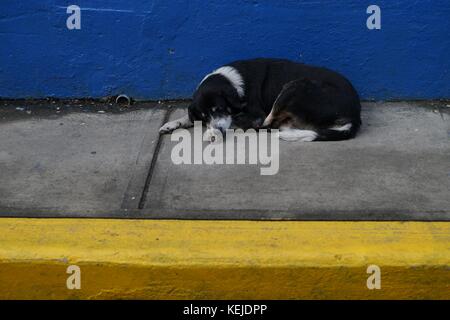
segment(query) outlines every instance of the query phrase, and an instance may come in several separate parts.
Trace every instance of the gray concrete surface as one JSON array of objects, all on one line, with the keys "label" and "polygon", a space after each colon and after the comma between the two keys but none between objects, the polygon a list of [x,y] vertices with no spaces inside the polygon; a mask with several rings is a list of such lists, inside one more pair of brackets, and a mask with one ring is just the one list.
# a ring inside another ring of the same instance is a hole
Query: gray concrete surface
[{"label": "gray concrete surface", "polygon": [[0,207],[5,211],[18,209],[20,210],[62,212],[73,214],[84,213],[94,215],[98,211],[116,210],[121,209],[122,203],[126,202],[130,207],[136,207],[141,195],[152,154],[148,155],[148,151],[157,143],[159,126],[165,111],[153,109],[137,110],[118,114],[107,112],[107,109],[90,112],[76,112],[60,115],[56,113],[62,109],[44,110],[25,105],[17,107],[16,114],[11,114],[11,110],[3,110],[3,115],[8,111],[8,119],[0,119]]},{"label": "gray concrete surface", "polygon": [[[365,103],[363,110],[363,127],[357,138],[349,141],[304,143],[280,141],[280,170],[275,176],[262,176],[258,165],[174,165],[170,156],[174,145],[169,136],[158,137],[157,131],[168,112],[151,107],[122,113],[71,113],[52,119],[25,114],[2,120],[0,112],[0,215],[17,216],[89,216],[134,218],[259,219],[354,220],[450,220],[450,123],[448,102],[398,102],[394,103]],[[183,114],[184,110],[177,109],[170,113],[171,119]]]},{"label": "gray concrete surface", "polygon": [[[264,218],[276,218],[280,216],[292,218],[350,218],[357,219],[362,216],[408,216],[423,217],[450,210],[450,150],[447,115],[437,108],[424,108],[417,104],[399,103],[365,103],[363,113],[363,127],[356,139],[350,141],[305,143],[280,141],[280,172],[273,176],[260,176],[258,166],[230,165],[174,165],[170,158],[172,148],[175,143],[165,136],[148,194],[146,208],[165,210],[168,215],[183,210],[199,213],[209,212],[212,217],[216,211],[223,218],[230,212],[238,211],[245,217],[254,215]],[[179,116],[180,111],[172,117]]]}]

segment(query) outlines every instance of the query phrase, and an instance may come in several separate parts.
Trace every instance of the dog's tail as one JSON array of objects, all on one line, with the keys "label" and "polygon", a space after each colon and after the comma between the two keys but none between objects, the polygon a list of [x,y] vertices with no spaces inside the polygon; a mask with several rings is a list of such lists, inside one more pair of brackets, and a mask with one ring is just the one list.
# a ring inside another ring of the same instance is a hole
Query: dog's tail
[{"label": "dog's tail", "polygon": [[319,129],[313,130],[317,133],[317,137],[313,141],[335,141],[346,140],[354,138],[359,129],[361,125],[360,121],[356,120],[345,124],[341,126],[337,126],[329,128],[323,129]]}]

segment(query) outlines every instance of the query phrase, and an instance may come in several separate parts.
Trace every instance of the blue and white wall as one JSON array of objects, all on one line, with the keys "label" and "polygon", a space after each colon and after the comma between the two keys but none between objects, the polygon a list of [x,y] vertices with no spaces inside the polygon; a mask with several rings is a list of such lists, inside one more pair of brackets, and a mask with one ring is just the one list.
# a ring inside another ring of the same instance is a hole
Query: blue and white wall
[{"label": "blue and white wall", "polygon": [[[139,99],[184,98],[190,96],[197,83],[205,73],[222,64],[237,59],[257,57],[281,57],[327,67],[340,71],[350,79],[365,99],[450,98],[450,0],[370,0],[207,0],[71,0],[67,1],[51,0],[0,0],[0,97],[14,98],[35,97],[99,97],[125,93]],[[381,29],[369,30],[366,25],[368,7],[373,4],[381,8]],[[66,11],[69,4],[81,7],[81,29],[67,29],[66,20],[70,15]]]}]

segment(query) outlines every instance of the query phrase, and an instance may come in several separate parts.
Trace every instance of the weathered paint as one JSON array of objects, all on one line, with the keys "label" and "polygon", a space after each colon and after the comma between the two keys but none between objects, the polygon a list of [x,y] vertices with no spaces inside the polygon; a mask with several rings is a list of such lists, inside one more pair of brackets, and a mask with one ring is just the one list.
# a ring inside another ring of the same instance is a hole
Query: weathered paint
[{"label": "weathered paint", "polygon": [[[99,97],[123,93],[142,99],[177,98],[189,97],[202,76],[215,67],[235,59],[258,57],[281,57],[329,67],[340,71],[353,81],[363,98],[392,99],[450,97],[450,36],[450,4],[449,0],[399,1],[380,0],[375,2],[355,0],[338,1],[260,0],[212,1],[194,0],[134,0],[130,1],[80,0],[70,2],[58,0],[25,1],[1,0],[0,8],[0,97]],[[66,26],[68,4],[75,4],[81,7],[81,30],[68,30]],[[381,9],[381,30],[368,30],[366,26],[367,6],[377,4]]]},{"label": "weathered paint", "polygon": [[[232,299],[341,299],[345,298],[364,299],[390,298],[395,299],[410,299],[425,298],[450,299],[450,223],[439,222],[309,222],[191,221],[113,220],[77,219],[15,219],[5,218],[0,220],[0,298],[107,299],[113,298],[174,299],[207,299],[211,298]],[[74,263],[81,268],[81,290],[66,289],[66,268]],[[367,290],[367,267],[374,264],[381,268],[381,290]]]}]

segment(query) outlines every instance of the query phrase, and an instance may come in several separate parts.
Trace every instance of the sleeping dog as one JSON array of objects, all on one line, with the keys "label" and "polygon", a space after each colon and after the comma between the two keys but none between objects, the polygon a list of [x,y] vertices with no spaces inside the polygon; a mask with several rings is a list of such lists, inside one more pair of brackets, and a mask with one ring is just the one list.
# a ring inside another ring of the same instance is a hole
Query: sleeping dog
[{"label": "sleeping dog", "polygon": [[350,82],[340,74],[324,68],[278,59],[255,59],[237,61],[219,68],[202,79],[193,96],[193,100],[188,109],[188,114],[180,119],[166,123],[160,129],[160,133],[168,133],[178,128],[187,128],[192,126],[194,121],[202,121],[213,135],[218,131],[224,133],[226,129],[240,128],[244,129],[257,128],[279,129],[280,139],[291,141],[333,141],[353,138],[361,125],[360,112],[361,107],[358,95]]}]

